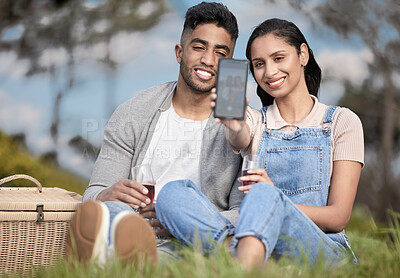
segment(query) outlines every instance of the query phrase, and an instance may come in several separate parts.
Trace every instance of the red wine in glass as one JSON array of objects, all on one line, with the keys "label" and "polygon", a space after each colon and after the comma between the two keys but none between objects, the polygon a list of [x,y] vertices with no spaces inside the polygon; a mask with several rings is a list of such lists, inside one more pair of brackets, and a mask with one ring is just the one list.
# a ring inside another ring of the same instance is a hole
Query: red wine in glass
[{"label": "red wine in glass", "polygon": [[[253,155],[249,154],[250,155],[246,155],[243,160],[242,171],[242,176],[243,176],[252,175],[247,172],[252,169],[264,168],[264,162],[263,157],[257,155]],[[242,181],[243,186],[253,184],[256,182],[252,181]]]},{"label": "red wine in glass", "polygon": [[[243,169],[242,172],[242,176],[246,176],[248,175],[248,171],[252,169]],[[246,186],[244,185],[249,185],[255,183],[252,181],[242,181],[243,185]]]},{"label": "red wine in glass", "polygon": [[154,184],[146,183],[141,184],[144,186],[148,189],[148,193],[143,195],[147,196],[150,199],[151,201],[152,204],[154,200],[155,190],[155,186]]},{"label": "red wine in glass", "polygon": [[143,195],[147,196],[151,201],[152,204],[154,202],[155,192],[155,181],[151,170],[150,165],[146,164],[141,164],[143,165],[139,165],[132,167],[131,172],[132,179],[138,181],[136,182],[140,183],[148,189],[148,193]]}]

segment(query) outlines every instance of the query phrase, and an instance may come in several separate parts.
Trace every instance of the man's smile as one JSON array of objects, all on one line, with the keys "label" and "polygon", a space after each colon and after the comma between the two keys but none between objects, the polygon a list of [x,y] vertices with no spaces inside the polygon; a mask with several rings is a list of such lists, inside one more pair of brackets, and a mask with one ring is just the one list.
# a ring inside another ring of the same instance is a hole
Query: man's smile
[{"label": "man's smile", "polygon": [[214,75],[215,77],[215,73],[213,72],[198,68],[194,68],[196,69],[194,70],[198,77],[199,77],[204,80],[210,80]]}]

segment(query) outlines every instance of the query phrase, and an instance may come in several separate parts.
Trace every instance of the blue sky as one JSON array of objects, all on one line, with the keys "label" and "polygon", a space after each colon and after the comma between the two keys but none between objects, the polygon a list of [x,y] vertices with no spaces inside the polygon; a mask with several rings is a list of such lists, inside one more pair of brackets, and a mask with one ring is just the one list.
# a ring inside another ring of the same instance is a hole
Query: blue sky
[{"label": "blue sky", "polygon": [[[61,49],[45,49],[42,54],[42,63],[46,65],[55,64],[59,67],[56,84],[46,74],[38,75],[28,78],[24,77],[29,61],[19,60],[13,51],[0,53],[0,129],[10,134],[26,132],[28,147],[36,154],[54,150],[58,151],[60,164],[86,177],[90,176],[92,164],[83,154],[76,153],[68,147],[68,140],[76,135],[80,135],[97,145],[101,144],[103,129],[108,120],[109,114],[119,104],[127,100],[139,91],[160,83],[177,79],[179,66],[175,59],[174,46],[179,40],[186,8],[202,1],[168,0],[170,11],[164,15],[160,23],[145,33],[119,33],[114,36],[108,46],[104,42],[89,48],[77,48],[74,53],[79,62],[75,70],[77,85],[64,96],[61,106],[60,140],[56,146],[52,141],[49,134],[56,88],[64,84],[66,53]],[[343,86],[340,81],[347,79],[356,84],[360,84],[368,75],[367,62],[372,62],[372,53],[357,39],[347,41],[340,39],[332,32],[318,32],[313,30],[309,19],[292,8],[285,0],[272,4],[266,4],[261,0],[239,0],[235,1],[223,1],[237,17],[240,31],[235,51],[234,58],[243,59],[247,40],[253,28],[267,18],[277,17],[293,21],[304,33],[323,71],[323,76],[327,81],[321,85],[320,100],[327,104],[335,104],[343,93]],[[114,59],[120,62],[115,74],[114,92],[111,99],[106,99],[107,69],[94,60],[103,56],[105,47],[110,47]],[[248,84],[248,96],[253,107],[261,107],[255,93],[255,84],[250,76]],[[313,2],[309,0],[310,10],[313,6]]]}]

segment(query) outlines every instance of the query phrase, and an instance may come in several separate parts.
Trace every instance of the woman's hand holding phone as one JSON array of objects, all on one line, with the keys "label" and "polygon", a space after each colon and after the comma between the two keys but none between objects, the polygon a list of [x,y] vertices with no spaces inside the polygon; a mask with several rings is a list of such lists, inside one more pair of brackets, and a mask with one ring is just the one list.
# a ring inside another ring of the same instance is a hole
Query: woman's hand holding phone
[{"label": "woman's hand holding phone", "polygon": [[[243,120],[225,119],[215,118],[216,123],[220,123],[227,127],[229,129],[235,132],[239,132],[244,127],[245,123],[245,121]],[[210,99],[211,103],[210,105],[213,110],[215,106],[216,105],[215,102],[218,96],[217,97],[217,92],[216,88],[214,88],[211,90]],[[246,110],[247,108],[248,100],[246,97]]]},{"label": "woman's hand holding phone", "polygon": [[[245,148],[251,143],[249,126],[246,124],[245,120],[229,119],[222,119],[215,116],[215,121],[222,124],[226,127],[225,132],[226,138],[229,143],[233,149],[239,150]],[[212,88],[210,96],[211,103],[211,107],[213,110],[216,104],[215,102],[217,98],[216,89]],[[246,103],[245,112],[246,112],[248,100],[246,97]]]}]

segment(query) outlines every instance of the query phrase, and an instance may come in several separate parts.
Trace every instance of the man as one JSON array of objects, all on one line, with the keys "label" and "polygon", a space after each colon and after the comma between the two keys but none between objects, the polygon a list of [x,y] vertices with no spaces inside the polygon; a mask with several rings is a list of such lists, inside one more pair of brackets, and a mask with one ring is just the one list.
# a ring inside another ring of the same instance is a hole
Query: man
[{"label": "man", "polygon": [[[84,203],[71,221],[71,234],[68,240],[68,252],[75,248],[79,261],[97,259],[103,264],[107,258],[107,248],[116,254],[122,260],[136,260],[139,256],[156,262],[157,257],[155,235],[159,238],[167,238],[171,235],[165,230],[157,219],[154,206],[145,195],[148,191],[143,185],[130,178],[130,170],[133,165],[150,164],[156,183],[156,195],[164,184],[170,181],[180,179],[191,179],[211,202],[226,218],[235,224],[238,214],[238,209],[243,195],[238,189],[237,178],[240,172],[241,158],[232,152],[225,139],[225,128],[214,121],[209,99],[210,91],[216,84],[218,60],[222,57],[232,57],[238,33],[236,18],[223,4],[203,2],[188,9],[186,16],[180,43],[175,46],[175,55],[180,66],[180,70],[177,82],[169,82],[147,89],[118,107],[107,126],[101,151],[95,164],[89,185],[84,194],[83,201],[96,200],[103,202],[88,201]],[[158,240],[157,247],[158,252],[172,252],[172,244],[164,240]],[[179,199],[172,205],[179,209]]]}]

